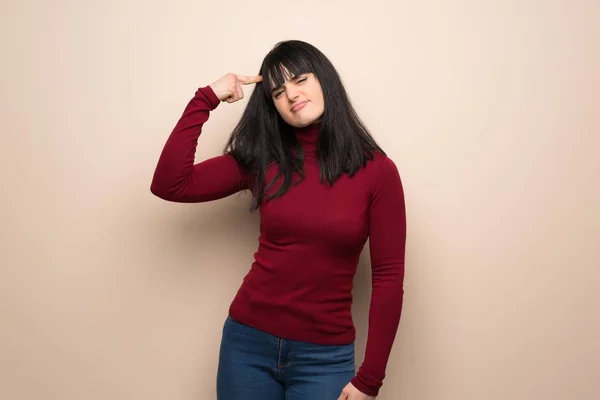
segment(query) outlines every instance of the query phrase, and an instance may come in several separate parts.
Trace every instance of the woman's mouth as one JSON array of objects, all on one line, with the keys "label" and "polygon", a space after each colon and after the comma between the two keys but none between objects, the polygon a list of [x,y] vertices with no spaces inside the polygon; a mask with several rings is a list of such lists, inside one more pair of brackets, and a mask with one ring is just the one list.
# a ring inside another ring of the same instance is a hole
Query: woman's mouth
[{"label": "woman's mouth", "polygon": [[309,101],[303,101],[301,102],[296,104],[292,107],[291,111],[294,112],[298,111],[305,107],[308,102]]}]

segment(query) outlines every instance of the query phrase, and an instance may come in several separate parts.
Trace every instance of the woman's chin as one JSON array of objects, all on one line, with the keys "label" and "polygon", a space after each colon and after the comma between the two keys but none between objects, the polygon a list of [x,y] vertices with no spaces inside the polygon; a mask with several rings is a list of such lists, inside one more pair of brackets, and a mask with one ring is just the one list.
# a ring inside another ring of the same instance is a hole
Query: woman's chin
[{"label": "woman's chin", "polygon": [[293,127],[298,128],[302,128],[306,127],[315,123],[321,122],[321,116],[315,116],[311,117],[297,118],[286,122]]}]

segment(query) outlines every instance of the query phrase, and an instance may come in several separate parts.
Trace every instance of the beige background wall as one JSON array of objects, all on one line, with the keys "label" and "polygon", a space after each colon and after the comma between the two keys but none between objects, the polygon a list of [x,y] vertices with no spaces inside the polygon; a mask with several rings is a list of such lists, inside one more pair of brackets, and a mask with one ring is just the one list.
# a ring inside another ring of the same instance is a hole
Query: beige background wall
[{"label": "beige background wall", "polygon": [[[600,316],[599,309],[600,161],[600,3],[594,0],[322,1],[72,1],[3,2],[0,27],[2,46],[0,152],[2,194],[0,204],[0,398],[8,400],[170,400],[213,399],[220,330],[230,302],[252,260],[258,229],[257,215],[246,213],[247,195],[201,205],[172,205],[150,195],[149,185],[162,145],[197,87],[208,84],[228,72],[255,74],[265,53],[279,40],[299,37],[320,47],[339,69],[359,113],[399,167],[405,184],[409,222],[404,314],[380,400],[590,400],[600,398]],[[199,161],[219,153],[246,102],[220,106],[207,125],[196,156]],[[358,363],[364,352],[369,289],[368,253],[364,254],[357,273],[355,315],[358,332]]]}]

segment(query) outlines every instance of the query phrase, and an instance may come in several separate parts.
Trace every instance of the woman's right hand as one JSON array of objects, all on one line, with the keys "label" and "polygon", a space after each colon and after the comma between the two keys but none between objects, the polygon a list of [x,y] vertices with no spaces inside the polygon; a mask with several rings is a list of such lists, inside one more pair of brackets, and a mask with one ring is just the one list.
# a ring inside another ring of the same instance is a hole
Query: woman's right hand
[{"label": "woman's right hand", "polygon": [[211,84],[210,86],[220,101],[225,101],[229,103],[232,103],[243,98],[244,94],[242,89],[242,85],[247,85],[259,82],[262,82],[262,75],[251,77],[233,74],[234,73],[229,73]]}]

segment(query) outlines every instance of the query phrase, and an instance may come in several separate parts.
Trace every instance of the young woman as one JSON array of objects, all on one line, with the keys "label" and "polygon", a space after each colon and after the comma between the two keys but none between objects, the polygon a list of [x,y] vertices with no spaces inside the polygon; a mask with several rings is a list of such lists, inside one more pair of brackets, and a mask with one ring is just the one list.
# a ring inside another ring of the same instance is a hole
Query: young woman
[{"label": "young woman", "polygon": [[[376,143],[355,112],[335,68],[323,53],[310,44],[299,41],[286,41],[277,44],[265,57],[258,76],[251,77],[229,74],[197,90],[168,138],[158,162],[151,186],[152,193],[165,200],[177,202],[209,202],[247,189],[252,193],[251,210],[259,210],[261,218],[259,244],[253,263],[231,305],[224,325],[218,366],[217,391],[219,400],[241,400],[374,399],[382,385],[389,356],[398,327],[402,308],[406,227],[403,187],[395,164]],[[229,138],[224,154],[194,164],[196,145],[209,115],[221,102],[232,103],[244,98],[243,85],[256,84],[241,119]],[[354,345],[355,331],[351,312],[353,280],[359,257],[368,238],[373,276],[366,352],[363,364],[355,371]]]}]

